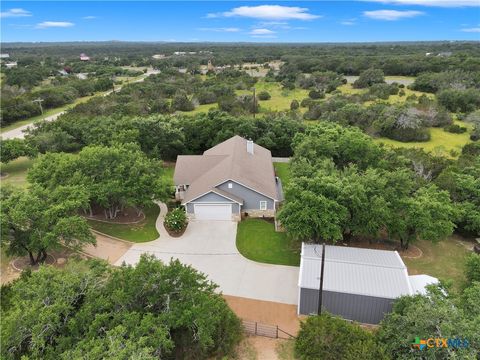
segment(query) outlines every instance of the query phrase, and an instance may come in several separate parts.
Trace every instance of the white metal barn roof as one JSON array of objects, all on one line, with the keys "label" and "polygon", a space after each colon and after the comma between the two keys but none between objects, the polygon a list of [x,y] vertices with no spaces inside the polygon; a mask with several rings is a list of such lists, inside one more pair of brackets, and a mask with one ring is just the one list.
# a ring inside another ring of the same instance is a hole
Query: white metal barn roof
[{"label": "white metal barn roof", "polygon": [[438,279],[434,277],[427,275],[410,275],[409,278],[413,293],[420,294],[426,294],[426,289],[424,288],[428,285],[434,284],[438,283]]},{"label": "white metal barn roof", "polygon": [[[377,250],[326,245],[323,289],[327,291],[395,299],[400,296],[413,294],[406,267],[396,251]],[[302,249],[299,280],[300,288],[319,289],[322,249],[322,245],[302,244]]]}]

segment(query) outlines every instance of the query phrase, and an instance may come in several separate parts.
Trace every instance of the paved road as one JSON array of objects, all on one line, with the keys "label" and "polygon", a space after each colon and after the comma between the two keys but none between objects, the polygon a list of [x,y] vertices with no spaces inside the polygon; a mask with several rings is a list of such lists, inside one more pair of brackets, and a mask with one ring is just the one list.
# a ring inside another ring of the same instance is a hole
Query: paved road
[{"label": "paved road", "polygon": [[[24,139],[24,133],[27,129],[33,125],[33,123],[30,123],[9,131],[3,132],[0,136],[3,139],[15,139],[13,138]],[[147,77],[153,74],[159,74],[159,70],[149,69],[145,75],[145,76],[137,80],[130,82],[131,83],[136,83],[144,81]],[[43,121],[54,121],[60,116],[67,111],[62,111],[55,114],[45,117]],[[111,90],[103,94],[104,97],[108,95],[113,91]],[[119,86],[115,91],[119,91],[123,86]]]},{"label": "paved road", "polygon": [[264,264],[248,260],[239,253],[236,247],[236,239],[237,223],[232,221],[191,221],[185,233],[179,238],[171,238],[163,227],[163,219],[160,215],[157,221],[157,228],[161,237],[153,242],[134,244],[115,264],[120,265],[124,262],[128,264],[136,264],[143,253],[153,254],[164,262],[169,262],[171,258],[178,259],[183,263],[188,264],[207,275],[210,280],[219,285],[219,290],[228,295],[287,304],[297,304],[298,290],[297,286],[299,271],[299,267]]}]

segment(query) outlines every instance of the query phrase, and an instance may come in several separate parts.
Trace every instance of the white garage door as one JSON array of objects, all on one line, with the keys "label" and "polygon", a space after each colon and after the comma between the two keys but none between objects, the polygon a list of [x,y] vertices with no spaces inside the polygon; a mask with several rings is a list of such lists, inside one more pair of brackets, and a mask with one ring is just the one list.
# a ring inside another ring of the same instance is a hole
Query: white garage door
[{"label": "white garage door", "polygon": [[195,219],[200,220],[231,220],[232,214],[231,204],[194,204]]}]

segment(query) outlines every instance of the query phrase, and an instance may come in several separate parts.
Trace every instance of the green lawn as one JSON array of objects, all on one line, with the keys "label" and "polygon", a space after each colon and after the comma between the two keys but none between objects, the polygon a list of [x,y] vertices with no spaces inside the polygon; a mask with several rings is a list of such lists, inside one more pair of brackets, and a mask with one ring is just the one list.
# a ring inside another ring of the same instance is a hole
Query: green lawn
[{"label": "green lawn", "polygon": [[137,224],[113,224],[92,220],[88,220],[89,226],[93,229],[111,236],[138,243],[151,241],[157,239],[159,235],[155,227],[155,223],[160,211],[159,207],[157,205],[153,205],[145,209],[145,220]]},{"label": "green lawn", "polygon": [[287,184],[289,184],[291,176],[289,167],[289,163],[274,163],[274,165],[275,171],[277,176],[281,179],[282,185],[285,188]]},{"label": "green lawn", "polygon": [[32,166],[34,162],[34,159],[30,159],[26,157],[21,157],[6,164],[1,163],[0,165],[1,173],[4,173],[8,175],[7,177],[1,180],[2,184],[10,184],[14,186],[25,188],[28,185],[26,177],[28,171]]},{"label": "green lawn", "polygon": [[261,219],[247,219],[240,222],[238,226],[236,242],[237,248],[242,255],[251,260],[264,263],[277,264],[283,265],[298,266],[300,261],[300,249],[287,238],[285,233],[281,232],[275,232],[273,224]]},{"label": "green lawn", "polygon": [[426,274],[444,280],[453,280],[453,286],[457,291],[465,280],[464,273],[464,269],[465,257],[470,251],[466,248],[464,240],[458,236],[454,235],[446,239],[435,244],[429,241],[418,241],[413,244],[422,250],[423,256],[417,259],[411,259],[405,258],[403,259],[408,269],[409,275],[422,274]]},{"label": "green lawn", "polygon": [[[383,143],[386,145],[394,147],[415,148],[421,148],[428,152],[433,152],[433,153],[449,157],[454,157],[458,156],[462,150],[463,146],[471,142],[470,137],[470,130],[462,134],[456,134],[444,131],[444,128],[429,128],[431,139],[426,142],[402,142],[382,137],[373,140],[379,143]],[[472,129],[470,125],[460,121],[455,121],[456,124]],[[450,152],[453,150],[456,154],[453,156]]]},{"label": "green lawn", "polygon": [[[300,103],[303,99],[308,97],[309,91],[304,89],[295,88],[294,90],[288,90],[282,89],[281,83],[273,82],[266,82],[260,79],[255,85],[256,92],[257,94],[262,91],[267,91],[271,96],[271,100],[260,100],[259,103],[260,107],[260,111],[280,111],[289,110],[292,100],[296,100]],[[252,94],[252,91],[248,90],[241,90],[236,92],[239,94]]]}]

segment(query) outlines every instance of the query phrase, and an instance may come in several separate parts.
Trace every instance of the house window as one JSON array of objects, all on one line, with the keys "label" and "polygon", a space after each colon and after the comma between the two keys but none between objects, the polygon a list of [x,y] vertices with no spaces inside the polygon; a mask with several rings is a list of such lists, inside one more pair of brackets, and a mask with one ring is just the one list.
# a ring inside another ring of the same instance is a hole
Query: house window
[{"label": "house window", "polygon": [[230,182],[229,184],[228,182],[228,187],[229,189],[233,188],[233,184]]},{"label": "house window", "polygon": [[267,201],[260,201],[260,210],[267,210]]}]

